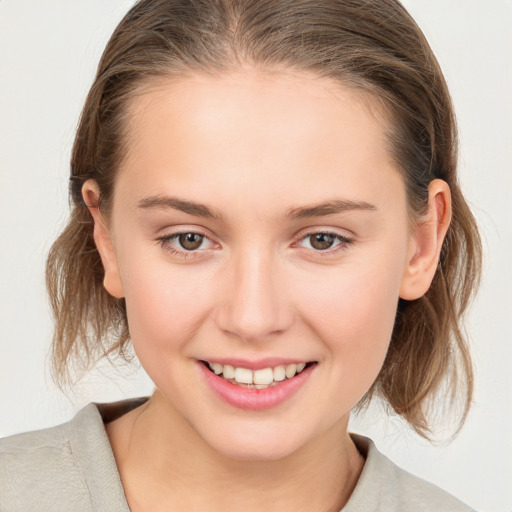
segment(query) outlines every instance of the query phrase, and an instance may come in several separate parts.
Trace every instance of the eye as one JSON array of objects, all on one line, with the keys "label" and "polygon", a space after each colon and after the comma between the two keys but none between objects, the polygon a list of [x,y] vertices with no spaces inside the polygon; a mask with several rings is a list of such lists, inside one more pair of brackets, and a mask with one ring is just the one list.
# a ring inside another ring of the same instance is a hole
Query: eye
[{"label": "eye", "polygon": [[197,233],[181,233],[176,236],[176,240],[182,248],[186,250],[191,251],[199,249],[205,240],[204,236]]},{"label": "eye", "polygon": [[213,248],[215,244],[204,234],[190,231],[191,232],[180,232],[160,237],[158,241],[161,246],[173,254],[184,257],[192,256],[193,255],[204,250]]},{"label": "eye", "polygon": [[336,233],[324,232],[316,232],[314,233],[308,233],[300,240],[299,245],[308,249],[311,249],[317,252],[327,252],[331,253],[339,249],[345,248],[351,241],[350,239]]}]

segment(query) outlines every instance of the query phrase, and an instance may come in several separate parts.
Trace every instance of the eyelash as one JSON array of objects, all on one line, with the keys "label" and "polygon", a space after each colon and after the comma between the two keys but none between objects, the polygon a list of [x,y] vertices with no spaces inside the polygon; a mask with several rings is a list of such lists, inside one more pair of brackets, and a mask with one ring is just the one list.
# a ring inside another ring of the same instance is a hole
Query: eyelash
[{"label": "eyelash", "polygon": [[172,244],[173,240],[176,240],[180,235],[189,234],[195,234],[203,237],[206,239],[211,240],[206,234],[199,231],[181,231],[171,234],[162,236],[157,239],[161,247],[168,251],[172,254],[185,259],[199,256],[200,250],[188,251],[186,249],[180,250],[176,249]]},{"label": "eyelash", "polygon": [[306,233],[302,235],[298,242],[294,243],[294,245],[303,241],[310,237],[321,234],[324,235],[331,236],[335,239],[334,242],[340,242],[332,247],[325,250],[306,249],[317,256],[325,257],[332,256],[340,251],[345,251],[352,242],[352,239],[334,232],[326,231],[312,231]]},{"label": "eyelash", "polygon": [[[172,244],[172,241],[176,240],[180,235],[189,234],[195,234],[210,240],[210,238],[204,233],[197,231],[182,231],[157,238],[159,245],[172,254],[184,259],[198,257],[202,251],[198,249],[189,251],[185,249],[181,250],[176,249]],[[324,250],[307,249],[310,253],[314,253],[314,255],[323,257],[335,255],[340,251],[346,250],[353,240],[347,237],[334,232],[326,231],[312,231],[304,234],[300,237],[299,241],[294,243],[293,246],[305,240],[309,237],[321,234],[331,236],[339,243],[332,250],[331,248]]]}]

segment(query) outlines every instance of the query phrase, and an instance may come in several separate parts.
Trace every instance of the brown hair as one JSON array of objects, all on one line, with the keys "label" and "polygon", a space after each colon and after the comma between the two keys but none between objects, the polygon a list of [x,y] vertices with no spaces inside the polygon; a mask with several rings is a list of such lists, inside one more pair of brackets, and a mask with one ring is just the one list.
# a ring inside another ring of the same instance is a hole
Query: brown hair
[{"label": "brown hair", "polygon": [[100,206],[107,214],[111,203],[114,180],[125,150],[127,106],[134,94],[158,77],[179,77],[192,72],[223,73],[247,65],[263,70],[293,69],[335,79],[380,100],[389,119],[389,148],[403,175],[413,218],[420,216],[428,203],[428,183],[436,177],[448,182],[452,193],[453,217],[442,251],[437,273],[427,294],[416,301],[400,300],[389,351],[378,378],[359,406],[367,404],[372,397],[380,396],[423,437],[430,433],[426,413],[441,389],[450,391],[449,396],[464,398],[460,426],[467,414],[472,394],[472,364],[459,322],[480,279],[481,246],[476,223],[462,195],[457,179],[457,138],[454,114],[446,82],[424,35],[397,0],[192,0],[141,0],[131,9],[118,26],[106,47],[80,119],[71,159],[71,186],[72,210],[70,220],[50,251],[47,264],[47,284],[56,322],[52,351],[54,372],[60,384],[66,382],[73,368],[85,368],[101,356],[126,353],[129,338],[124,301],[113,298],[103,289],[103,267],[93,239],[93,222],[80,194],[85,179],[95,178],[100,190]]}]

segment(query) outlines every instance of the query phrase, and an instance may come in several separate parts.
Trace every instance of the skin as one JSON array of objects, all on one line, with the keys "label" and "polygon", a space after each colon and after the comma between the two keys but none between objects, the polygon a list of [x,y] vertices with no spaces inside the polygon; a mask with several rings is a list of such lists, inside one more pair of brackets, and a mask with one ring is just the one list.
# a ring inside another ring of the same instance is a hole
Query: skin
[{"label": "skin", "polygon": [[[271,75],[248,69],[221,76],[192,75],[179,80],[155,82],[131,102],[127,154],[117,175],[111,217],[105,218],[97,208],[99,192],[94,181],[87,181],[82,191],[95,222],[95,238],[105,269],[105,289],[114,296],[125,298],[133,347],[157,389],[148,403],[106,426],[131,510],[269,510],[338,510],[346,503],[365,463],[347,433],[348,415],[377,377],[388,347],[399,297],[411,300],[425,294],[433,277],[451,213],[449,186],[437,179],[429,185],[429,211],[411,228],[402,178],[387,150],[385,117],[373,100],[328,79],[286,72]],[[284,403],[265,411],[247,411],[231,406],[214,394],[200,374],[197,361],[233,357],[254,361],[268,356],[318,362],[303,387]],[[209,218],[163,206],[141,207],[166,196],[206,204],[222,218]],[[365,206],[319,216],[289,217],[290,210],[338,200]],[[204,243],[192,254],[181,248],[177,239],[158,240],[176,233],[204,233]],[[310,233],[327,233],[340,236],[327,251],[315,249]]]}]

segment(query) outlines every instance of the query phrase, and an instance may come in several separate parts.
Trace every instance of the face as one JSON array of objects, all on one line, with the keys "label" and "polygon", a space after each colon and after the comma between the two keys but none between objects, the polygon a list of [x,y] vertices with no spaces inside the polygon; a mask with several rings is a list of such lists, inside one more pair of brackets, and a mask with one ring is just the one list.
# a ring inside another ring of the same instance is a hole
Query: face
[{"label": "face", "polygon": [[404,183],[387,150],[384,123],[370,100],[330,80],[290,74],[264,75],[249,71],[216,77],[197,76],[157,84],[136,98],[130,106],[129,151],[117,177],[108,234],[113,248],[100,250],[106,267],[106,288],[115,295],[125,297],[132,342],[141,363],[154,382],[169,411],[181,419],[213,449],[228,456],[243,459],[276,459],[290,454],[332,432],[345,432],[349,412],[374,382],[383,363],[414,242],[409,229]]}]

